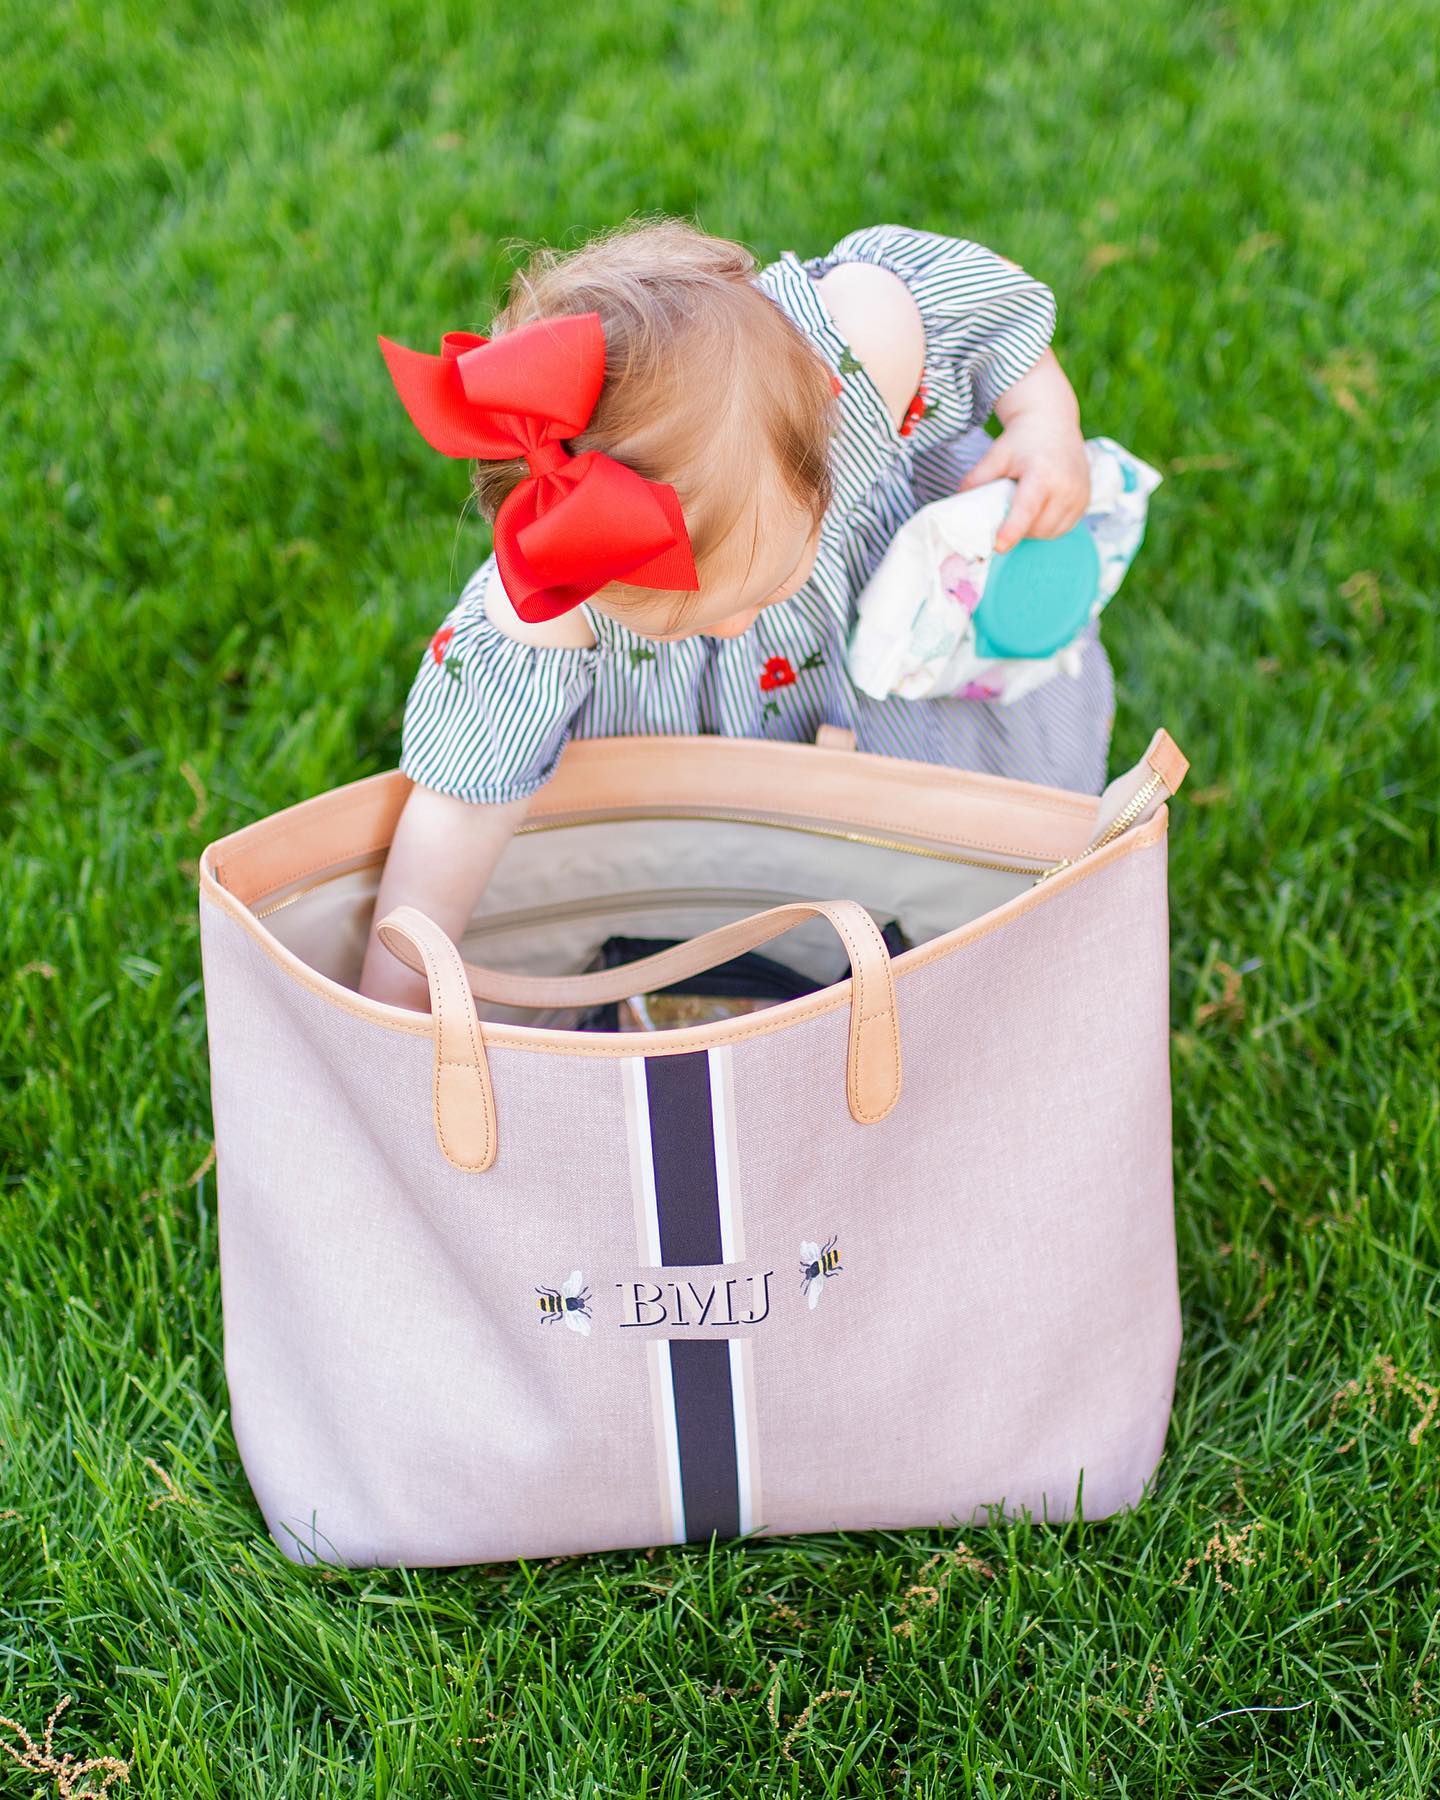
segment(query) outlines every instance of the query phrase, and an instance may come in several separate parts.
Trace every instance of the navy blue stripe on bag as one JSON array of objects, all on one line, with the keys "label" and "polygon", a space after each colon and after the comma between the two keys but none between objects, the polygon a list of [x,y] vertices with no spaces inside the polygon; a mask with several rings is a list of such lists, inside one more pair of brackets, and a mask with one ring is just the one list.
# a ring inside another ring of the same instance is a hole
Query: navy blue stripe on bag
[{"label": "navy blue stripe on bag", "polygon": [[[710,1055],[704,1051],[644,1059],[650,1157],[661,1260],[665,1266],[720,1265],[724,1260]],[[742,1533],[741,1480],[737,1454],[735,1383],[742,1375],[739,1357],[725,1338],[670,1337],[661,1366],[661,1378],[669,1383],[674,1423],[674,1448],[683,1518],[676,1520],[677,1535],[693,1543]]]}]

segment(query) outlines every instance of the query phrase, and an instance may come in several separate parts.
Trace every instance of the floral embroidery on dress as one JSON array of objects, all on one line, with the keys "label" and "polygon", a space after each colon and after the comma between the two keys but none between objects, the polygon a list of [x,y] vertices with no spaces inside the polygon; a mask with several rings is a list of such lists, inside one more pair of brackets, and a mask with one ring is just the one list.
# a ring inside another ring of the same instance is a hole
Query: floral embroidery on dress
[{"label": "floral embroidery on dress", "polygon": [[429,646],[430,655],[437,666],[443,666],[447,675],[456,682],[460,679],[463,667],[463,659],[457,656],[446,657],[446,651],[454,636],[455,628],[451,625],[445,625],[434,634]]},{"label": "floral embroidery on dress", "polygon": [[908,406],[898,429],[901,436],[910,436],[917,422],[928,416],[930,409],[924,370],[917,389]]},{"label": "floral embroidery on dress", "polygon": [[[929,416],[932,409],[928,397],[928,389],[925,377],[926,371],[922,369],[920,382],[898,427],[899,435],[906,437],[911,435],[917,423]],[[842,349],[839,364],[839,376],[862,373],[864,366],[846,344]],[[837,396],[842,392],[843,385],[838,376],[831,379]]]},{"label": "floral embroidery on dress", "polygon": [[822,667],[825,663],[824,653],[817,648],[808,653],[797,670],[787,657],[780,655],[771,656],[765,662],[758,677],[761,691],[772,696],[762,710],[762,719],[780,716],[780,704],[773,696],[777,690],[795,685],[799,675]]},{"label": "floral embroidery on dress", "polygon": [[631,646],[629,653],[632,667],[638,669],[641,664],[647,662],[657,662],[656,650],[647,645]]}]

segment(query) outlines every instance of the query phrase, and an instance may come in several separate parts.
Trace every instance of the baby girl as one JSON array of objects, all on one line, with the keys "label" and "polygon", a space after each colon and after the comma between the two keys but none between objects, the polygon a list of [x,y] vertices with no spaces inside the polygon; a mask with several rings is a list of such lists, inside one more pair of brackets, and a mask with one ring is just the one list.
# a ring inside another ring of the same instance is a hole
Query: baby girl
[{"label": "baby girl", "polygon": [[[1092,624],[1078,642],[1078,680],[1053,681],[1005,707],[974,696],[875,700],[851,681],[844,656],[856,599],[898,528],[923,504],[1004,476],[1017,483],[996,547],[1067,532],[1084,514],[1091,486],[1075,395],[1051,349],[1053,295],[1013,264],[974,243],[887,225],[853,232],[824,257],[803,263],[788,252],[760,271],[741,247],[672,221],[620,230],[567,255],[542,254],[517,276],[490,340],[455,332],[437,358],[382,344],[400,395],[428,443],[445,454],[474,460],[474,490],[495,528],[496,551],[476,572],[427,649],[405,711],[401,767],[414,781],[385,866],[374,917],[409,902],[459,939],[509,838],[572,736],[717,733],[812,742],[822,723],[852,729],[859,748],[1096,793],[1103,787],[1112,711],[1111,670]],[[424,1011],[427,987],[371,937],[359,985],[371,997]]]}]

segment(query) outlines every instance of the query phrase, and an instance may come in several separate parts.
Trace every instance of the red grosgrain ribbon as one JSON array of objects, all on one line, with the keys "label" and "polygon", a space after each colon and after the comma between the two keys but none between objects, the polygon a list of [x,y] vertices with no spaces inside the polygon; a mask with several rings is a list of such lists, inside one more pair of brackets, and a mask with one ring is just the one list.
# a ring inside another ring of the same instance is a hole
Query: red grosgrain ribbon
[{"label": "red grosgrain ribbon", "polygon": [[612,580],[666,591],[694,591],[699,585],[682,509],[672,486],[647,481],[634,470],[599,451],[573,455],[564,443],[587,427],[601,391],[605,367],[605,342],[600,317],[594,312],[541,319],[494,340],[462,331],[445,334],[439,357],[413,351],[380,337],[379,342],[395,387],[414,424],[430,446],[445,456],[497,460],[523,456],[531,471],[502,502],[494,524],[495,555],[504,587],[520,619],[534,624],[568,611]]}]

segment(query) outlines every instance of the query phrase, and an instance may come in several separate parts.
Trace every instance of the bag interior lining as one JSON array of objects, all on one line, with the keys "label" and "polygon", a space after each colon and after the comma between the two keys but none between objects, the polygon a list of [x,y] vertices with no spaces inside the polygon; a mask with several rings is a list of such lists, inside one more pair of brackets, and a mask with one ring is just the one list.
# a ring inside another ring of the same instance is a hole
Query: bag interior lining
[{"label": "bag interior lining", "polygon": [[[1033,878],[891,848],[730,820],[649,818],[589,822],[512,838],[460,943],[467,961],[530,974],[570,974],[586,969],[610,936],[684,939],[789,900],[851,898],[862,903],[882,927],[896,921],[910,945],[918,945],[983,915],[1029,886]],[[353,989],[358,980],[381,870],[379,862],[321,881],[297,894],[263,921],[276,939],[318,972]],[[766,944],[764,954],[822,986],[844,978],[849,969],[842,946],[826,920],[814,918]],[[565,1028],[572,1016],[479,1003],[481,1018]]]}]

